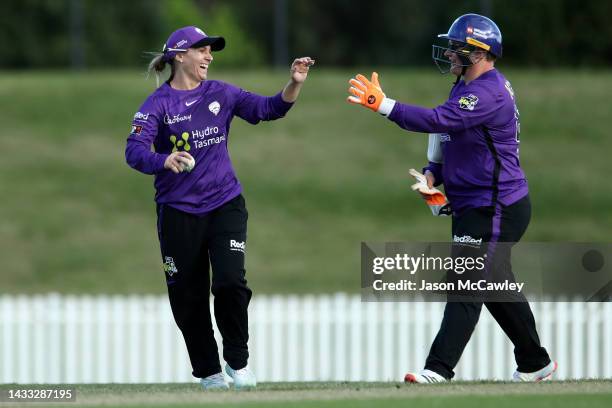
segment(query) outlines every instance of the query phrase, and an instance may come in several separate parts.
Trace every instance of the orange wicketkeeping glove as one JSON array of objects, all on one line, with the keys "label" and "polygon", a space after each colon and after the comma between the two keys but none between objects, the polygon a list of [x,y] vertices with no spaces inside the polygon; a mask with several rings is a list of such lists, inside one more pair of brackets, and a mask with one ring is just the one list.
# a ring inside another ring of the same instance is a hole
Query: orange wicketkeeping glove
[{"label": "orange wicketkeeping glove", "polygon": [[380,113],[386,116],[390,113],[395,103],[395,101],[386,97],[381,88],[378,78],[378,73],[373,71],[371,81],[361,74],[356,75],[356,77],[349,80],[350,87],[348,91],[352,95],[347,97],[347,102],[354,104],[358,104]]},{"label": "orange wicketkeeping glove", "polygon": [[349,81],[350,86],[349,91],[353,96],[349,96],[347,99],[348,103],[360,104],[376,112],[377,112],[380,105],[385,97],[385,95],[380,86],[378,78],[378,73],[373,72],[371,81],[361,74],[356,75],[356,78],[351,78]]},{"label": "orange wicketkeeping glove", "polygon": [[452,214],[452,210],[449,202],[444,194],[438,189],[428,186],[426,177],[414,169],[410,169],[409,174],[413,176],[418,181],[411,186],[412,190],[419,192],[423,197],[431,210],[433,215],[438,216],[447,216]]}]

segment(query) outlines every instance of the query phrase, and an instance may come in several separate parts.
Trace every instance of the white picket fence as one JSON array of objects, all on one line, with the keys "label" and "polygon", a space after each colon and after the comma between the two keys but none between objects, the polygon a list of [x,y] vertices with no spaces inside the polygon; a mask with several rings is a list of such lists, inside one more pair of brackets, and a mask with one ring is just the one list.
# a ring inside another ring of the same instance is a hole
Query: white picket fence
[{"label": "white picket fence", "polygon": [[[184,382],[193,380],[183,338],[174,323],[166,296],[0,296],[0,383],[105,383]],[[260,381],[400,381],[406,371],[421,368],[440,323],[444,303],[363,303],[358,296],[337,294],[316,296],[255,296],[250,307],[250,363]],[[612,303],[545,302],[532,304],[543,344],[560,364],[557,378],[612,378]],[[484,307],[481,319],[456,371],[458,379],[508,379],[515,368],[512,346]]]}]

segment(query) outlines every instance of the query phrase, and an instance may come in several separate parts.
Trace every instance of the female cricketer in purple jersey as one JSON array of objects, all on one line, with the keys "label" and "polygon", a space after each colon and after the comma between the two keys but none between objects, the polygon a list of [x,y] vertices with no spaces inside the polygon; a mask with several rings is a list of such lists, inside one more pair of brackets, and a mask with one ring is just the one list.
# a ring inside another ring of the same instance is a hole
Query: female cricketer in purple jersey
[{"label": "female cricketer in purple jersey", "polygon": [[[308,57],[296,59],[291,66],[290,80],[281,92],[271,97],[257,95],[221,81],[207,80],[209,66],[213,61],[212,51],[221,51],[225,45],[225,38],[208,36],[197,27],[187,26],[171,34],[163,49],[149,64],[149,71],[158,75],[168,64],[171,69],[170,77],[147,98],[134,117],[125,153],[128,165],[142,173],[155,175],[155,182],[159,237],[170,302],[174,318],[184,337],[195,377],[200,378],[204,389],[227,389],[228,385],[222,373],[209,310],[209,290],[214,294],[216,322],[223,339],[223,356],[227,364],[225,369],[237,388],[256,386],[256,380],[248,365],[248,320],[247,309],[251,296],[245,277],[245,259],[247,220],[248,216],[240,184],[232,167],[227,146],[231,121],[236,115],[252,124],[284,117],[296,99],[314,61]],[[212,266],[212,287],[208,274]]]},{"label": "female cricketer in purple jersey", "polygon": [[[452,208],[453,255],[487,256],[495,274],[505,274],[507,279],[514,279],[510,264],[510,246],[522,237],[528,225],[531,213],[527,182],[519,163],[519,114],[511,85],[493,65],[502,53],[502,39],[500,30],[492,20],[476,14],[467,14],[458,18],[441,38],[449,42],[447,47],[433,46],[433,59],[443,73],[449,72],[458,77],[445,103],[433,109],[399,103],[384,95],[375,72],[371,81],[361,75],[351,80],[349,102],[362,105],[382,114],[406,130],[436,134],[430,141],[429,164],[424,170],[425,176],[412,172],[422,182],[412,187],[423,194],[435,215],[444,206],[439,194],[431,195],[432,186],[443,184]],[[453,298],[450,292],[441,327],[433,343],[423,371],[406,375],[405,382],[429,383],[447,381],[455,375],[453,371],[477,323],[483,302],[480,296]],[[538,381],[550,378],[557,367],[540,343],[531,309],[521,293],[511,302],[486,298],[484,304],[513,343],[517,367],[513,377],[516,381]]]}]

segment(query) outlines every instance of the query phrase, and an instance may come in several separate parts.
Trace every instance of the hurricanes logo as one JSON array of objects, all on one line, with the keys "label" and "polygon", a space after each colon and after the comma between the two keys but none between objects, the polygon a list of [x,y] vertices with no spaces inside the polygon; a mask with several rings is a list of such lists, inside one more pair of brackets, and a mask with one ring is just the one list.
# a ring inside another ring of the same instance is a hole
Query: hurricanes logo
[{"label": "hurricanes logo", "polygon": [[472,94],[469,95],[460,97],[458,103],[459,101],[459,108],[462,109],[466,110],[473,111],[475,107],[478,102],[478,97]]},{"label": "hurricanes logo", "polygon": [[374,95],[370,95],[367,100],[367,103],[370,104],[374,104],[376,101],[376,97]]},{"label": "hurricanes logo", "polygon": [[164,272],[168,274],[171,278],[174,274],[178,273],[175,263],[172,257],[166,256],[164,260],[164,264],[163,266]]},{"label": "hurricanes logo", "polygon": [[170,136],[170,140],[173,145],[172,153],[182,149],[184,151],[188,151],[192,148],[188,142],[189,137],[189,133],[184,131],[181,135],[181,140],[180,138],[177,142],[177,138],[174,134]]}]

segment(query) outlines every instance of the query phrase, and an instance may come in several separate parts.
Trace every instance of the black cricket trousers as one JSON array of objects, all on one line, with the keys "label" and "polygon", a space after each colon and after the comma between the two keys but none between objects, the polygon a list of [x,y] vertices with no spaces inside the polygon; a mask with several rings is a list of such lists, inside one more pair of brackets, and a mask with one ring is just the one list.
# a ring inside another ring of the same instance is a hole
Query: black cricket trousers
[{"label": "black cricket trousers", "polygon": [[[245,278],[245,256],[247,223],[248,215],[243,196],[239,195],[220,207],[202,216],[195,215],[180,211],[168,205],[157,205],[158,232],[168,291],[173,316],[184,337],[193,370],[194,377],[203,378],[221,371],[217,346],[213,332],[209,295],[211,291],[214,296],[214,312],[217,325],[223,339],[223,358],[234,369],[241,369],[247,365],[248,355],[248,318],[247,309],[252,295]],[[212,286],[210,280],[210,270],[212,266]]]},{"label": "black cricket trousers", "polygon": [[[520,240],[527,228],[531,217],[531,205],[528,195],[509,206],[501,205],[471,209],[461,216],[453,217],[452,230],[454,240],[467,236],[477,241],[481,239],[486,245],[476,248],[472,245],[453,244],[453,256],[483,256],[486,250],[489,260],[495,259],[495,267],[501,275],[506,275],[510,281],[514,281],[510,261],[512,244],[504,244],[496,245],[496,243],[515,243]],[[453,369],[457,364],[477,324],[482,307],[483,301],[475,297],[473,302],[461,296],[460,301],[454,301],[449,293],[440,329],[432,345],[425,367],[450,380],[454,375]],[[484,301],[485,306],[512,342],[518,371],[523,372],[535,372],[551,362],[547,352],[540,344],[533,314],[527,301],[521,293],[518,300],[510,302]]]}]

